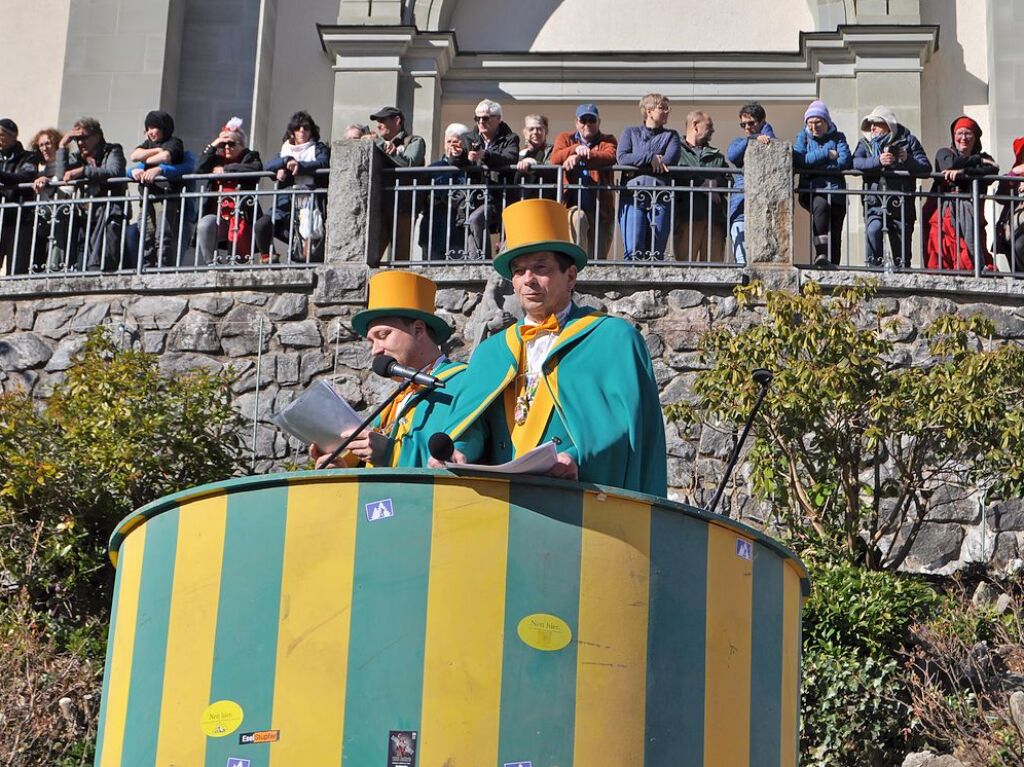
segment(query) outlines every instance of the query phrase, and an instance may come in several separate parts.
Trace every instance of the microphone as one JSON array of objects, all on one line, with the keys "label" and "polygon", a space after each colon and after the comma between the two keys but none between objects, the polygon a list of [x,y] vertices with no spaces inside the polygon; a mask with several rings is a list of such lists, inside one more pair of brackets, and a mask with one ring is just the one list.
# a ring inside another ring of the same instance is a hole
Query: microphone
[{"label": "microphone", "polygon": [[411,367],[400,365],[393,356],[379,355],[374,358],[371,366],[374,373],[384,378],[403,378],[419,385],[434,388],[444,388],[446,383],[434,376]]},{"label": "microphone", "polygon": [[736,465],[740,451],[748,435],[755,417],[767,393],[771,382],[773,378],[773,374],[770,370],[759,368],[752,371],[751,376],[754,382],[760,386],[758,397],[746,421],[740,437],[735,446],[724,474],[709,505],[706,510],[710,513],[714,513],[723,493],[728,480]]},{"label": "microphone", "polygon": [[428,439],[428,449],[431,456],[437,460],[443,463],[450,461],[454,452],[454,442],[448,434],[443,432],[436,432]]}]

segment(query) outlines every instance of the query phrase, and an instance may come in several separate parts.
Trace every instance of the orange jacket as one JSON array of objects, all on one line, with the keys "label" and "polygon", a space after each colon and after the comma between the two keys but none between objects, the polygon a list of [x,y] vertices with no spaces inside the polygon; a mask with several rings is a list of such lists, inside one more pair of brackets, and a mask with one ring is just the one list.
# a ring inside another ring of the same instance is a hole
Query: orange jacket
[{"label": "orange jacket", "polygon": [[[600,202],[602,217],[614,215],[614,192],[609,188],[614,180],[614,172],[610,169],[616,162],[617,139],[614,135],[599,133],[597,140],[591,147],[591,156],[586,162],[586,172],[591,179],[604,187],[600,192]],[[558,134],[554,142],[553,147],[548,163],[559,166],[582,144],[575,129]],[[564,174],[566,184],[578,183],[579,173],[578,167],[574,171]]]}]

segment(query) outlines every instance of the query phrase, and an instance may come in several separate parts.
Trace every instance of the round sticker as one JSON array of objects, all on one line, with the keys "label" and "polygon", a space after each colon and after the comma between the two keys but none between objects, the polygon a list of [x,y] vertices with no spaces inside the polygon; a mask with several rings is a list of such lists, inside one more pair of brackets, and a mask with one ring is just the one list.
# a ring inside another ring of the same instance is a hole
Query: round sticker
[{"label": "round sticker", "polygon": [[208,737],[223,737],[232,733],[238,729],[243,720],[243,709],[238,703],[228,700],[220,700],[209,705],[203,713],[200,722],[201,729]]},{"label": "round sticker", "polygon": [[541,613],[526,615],[519,623],[517,630],[520,639],[527,645],[535,649],[543,651],[557,651],[567,646],[572,638],[572,632],[568,624],[557,616]]}]

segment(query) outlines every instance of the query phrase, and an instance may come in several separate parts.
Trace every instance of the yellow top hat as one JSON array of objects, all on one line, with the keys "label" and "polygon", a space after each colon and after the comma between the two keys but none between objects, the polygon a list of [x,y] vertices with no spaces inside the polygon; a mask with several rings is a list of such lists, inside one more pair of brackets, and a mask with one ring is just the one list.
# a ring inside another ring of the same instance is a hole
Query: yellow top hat
[{"label": "yellow top hat", "polygon": [[366,337],[369,324],[378,318],[395,316],[421,320],[434,330],[438,343],[448,340],[453,331],[452,327],[434,314],[436,293],[436,284],[428,278],[414,272],[395,270],[375,274],[369,279],[367,309],[356,314],[352,320],[353,327],[361,336]]},{"label": "yellow top hat", "polygon": [[571,240],[568,209],[563,205],[553,200],[539,198],[526,200],[510,205],[504,209],[503,216],[506,249],[494,259],[493,265],[498,272],[507,279],[511,279],[511,261],[520,256],[541,251],[554,251],[569,256],[580,271],[588,263],[585,251]]}]

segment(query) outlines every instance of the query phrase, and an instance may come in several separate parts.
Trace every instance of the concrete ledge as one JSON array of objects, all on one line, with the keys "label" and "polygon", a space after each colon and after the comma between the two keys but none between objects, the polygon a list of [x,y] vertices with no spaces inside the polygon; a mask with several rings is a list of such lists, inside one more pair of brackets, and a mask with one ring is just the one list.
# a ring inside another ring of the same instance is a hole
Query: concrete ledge
[{"label": "concrete ledge", "polygon": [[269,268],[241,271],[215,270],[137,274],[110,274],[79,276],[62,276],[0,280],[0,300],[63,296],[125,293],[153,294],[249,290],[264,288],[290,288],[311,290],[317,281],[319,269],[306,267],[296,268],[278,269]]},{"label": "concrete ledge", "polygon": [[852,285],[859,280],[869,279],[876,281],[880,292],[890,294],[939,295],[947,297],[1011,297],[1019,300],[1024,298],[1024,280],[1008,276],[976,277],[972,275],[938,274],[914,272],[901,272],[888,274],[872,271],[799,269],[800,283],[812,280],[822,285],[835,287]]}]

